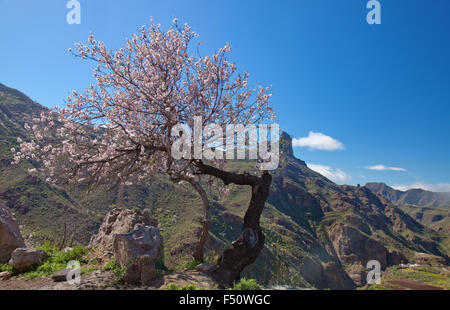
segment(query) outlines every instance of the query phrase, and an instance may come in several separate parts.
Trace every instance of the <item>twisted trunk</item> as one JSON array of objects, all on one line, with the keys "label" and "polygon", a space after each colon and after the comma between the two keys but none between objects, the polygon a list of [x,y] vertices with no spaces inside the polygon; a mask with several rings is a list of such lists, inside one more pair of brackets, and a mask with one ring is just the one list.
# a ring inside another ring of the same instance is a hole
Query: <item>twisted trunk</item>
[{"label": "twisted trunk", "polygon": [[204,256],[204,245],[208,237],[210,224],[211,214],[209,201],[207,195],[205,191],[199,183],[192,179],[189,181],[196,190],[197,190],[201,197],[204,207],[204,218],[202,222],[202,229],[200,238],[194,253],[192,255],[195,260],[202,263]]},{"label": "twisted trunk", "polygon": [[202,262],[204,257],[204,245],[208,237],[209,233],[210,222],[211,216],[211,212],[209,200],[205,191],[201,185],[193,178],[182,175],[175,176],[171,179],[176,182],[181,181],[185,181],[191,184],[197,191],[200,194],[204,208],[204,217],[202,223],[202,229],[199,241],[194,252],[192,256],[197,262]]},{"label": "twisted trunk", "polygon": [[214,167],[206,165],[201,161],[197,161],[194,165],[199,169],[200,173],[214,176],[221,179],[225,185],[233,183],[239,185],[248,185],[252,187],[252,196],[244,218],[244,222],[242,232],[239,238],[233,242],[231,246],[223,252],[222,256],[219,258],[218,265],[212,273],[213,277],[223,286],[230,286],[235,282],[239,280],[241,273],[245,267],[253,263],[257,258],[264,246],[265,237],[260,226],[260,218],[265,205],[265,202],[269,194],[272,176],[265,170],[260,177],[251,175],[246,173],[239,174],[223,171]]}]

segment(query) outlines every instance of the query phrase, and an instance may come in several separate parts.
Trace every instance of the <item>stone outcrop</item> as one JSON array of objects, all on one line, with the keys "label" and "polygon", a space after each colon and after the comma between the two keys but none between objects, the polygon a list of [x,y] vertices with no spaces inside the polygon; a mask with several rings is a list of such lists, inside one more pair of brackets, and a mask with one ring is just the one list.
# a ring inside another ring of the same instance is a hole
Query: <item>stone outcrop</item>
[{"label": "stone outcrop", "polygon": [[390,266],[404,264],[408,263],[408,259],[400,252],[396,250],[390,249],[389,248],[387,255],[387,262],[388,266]]},{"label": "stone outcrop", "polygon": [[341,261],[352,264],[355,263],[365,266],[369,260],[378,260],[384,269],[388,264],[387,257],[388,251],[382,244],[364,234],[354,227],[340,223],[335,223],[328,232],[330,239],[337,254]]},{"label": "stone outcrop", "polygon": [[323,288],[325,285],[323,270],[321,263],[311,258],[308,257],[304,259],[303,263],[300,268],[300,273],[303,278],[309,283],[313,285],[314,287],[319,288]]},{"label": "stone outcrop", "polygon": [[367,235],[355,227],[338,222],[333,224],[328,232],[332,244],[340,260],[348,264],[354,264],[354,266],[346,271],[348,275],[357,286],[365,285],[367,272],[365,268],[366,264],[372,260],[379,260],[382,270],[389,266],[398,265],[409,261],[402,253],[397,250],[389,249],[389,250],[376,240],[371,238]]},{"label": "stone outcrop", "polygon": [[150,226],[157,227],[158,224],[156,219],[152,218],[149,209],[142,212],[127,209],[115,208],[107,214],[104,221],[100,227],[98,233],[91,238],[89,246],[93,247],[104,253],[108,252],[112,254],[113,250],[113,243],[114,235],[119,234],[126,234],[142,226]]},{"label": "stone outcrop", "polygon": [[11,278],[11,276],[12,276],[10,272],[6,271],[2,272],[0,272],[0,281],[5,281]]},{"label": "stone outcrop", "polygon": [[47,253],[42,250],[38,250],[27,248],[16,248],[11,255],[11,258],[9,262],[9,265],[15,268],[19,273],[23,273],[30,269],[33,266],[42,263],[47,257]]},{"label": "stone outcrop", "polygon": [[123,279],[126,283],[147,285],[150,281],[156,277],[156,270],[155,263],[159,260],[163,260],[164,255],[163,244],[163,240],[159,230],[156,226],[158,225],[156,219],[152,218],[149,209],[143,212],[126,209],[115,208],[108,213],[97,234],[92,237],[89,245],[95,248],[105,256],[114,256],[115,263],[121,267],[126,269]]},{"label": "stone outcrop", "polygon": [[58,271],[52,275],[52,280],[55,282],[63,282],[67,281],[67,278],[69,274],[72,270],[73,269],[63,269]]},{"label": "stone outcrop", "polygon": [[0,264],[5,264],[10,260],[12,252],[17,248],[26,246],[20,232],[17,222],[14,216],[8,208],[0,201]]},{"label": "stone outcrop", "polygon": [[333,260],[324,264],[323,269],[324,276],[325,282],[325,287],[333,289],[343,290],[346,289],[350,289],[354,288],[352,281],[345,272],[343,272]]},{"label": "stone outcrop", "polygon": [[115,262],[122,268],[126,269],[123,279],[126,283],[148,285],[157,275],[155,264],[158,259],[161,255],[160,251],[162,242],[159,229],[148,226],[140,226],[134,231],[124,234],[118,234],[114,235],[113,248]]},{"label": "stone outcrop", "polygon": [[203,263],[198,265],[195,267],[195,270],[202,272],[206,272],[210,271],[215,268],[215,265],[207,263]]},{"label": "stone outcrop", "polygon": [[347,273],[352,280],[358,288],[359,287],[363,286],[366,284],[367,272],[365,268],[361,265],[353,265],[345,271],[347,272]]}]

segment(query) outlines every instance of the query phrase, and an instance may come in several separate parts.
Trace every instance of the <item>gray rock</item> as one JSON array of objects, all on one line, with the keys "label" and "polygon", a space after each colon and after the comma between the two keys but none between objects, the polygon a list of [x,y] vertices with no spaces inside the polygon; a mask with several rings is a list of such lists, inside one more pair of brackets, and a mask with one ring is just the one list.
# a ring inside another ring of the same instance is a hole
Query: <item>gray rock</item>
[{"label": "gray rock", "polygon": [[58,271],[52,275],[52,278],[54,282],[63,282],[67,281],[67,276],[70,270],[71,269],[65,269]]},{"label": "gray rock", "polygon": [[20,233],[20,229],[14,216],[8,208],[0,201],[0,264],[5,264],[10,260],[12,252],[17,248],[25,246],[25,243]]},{"label": "gray rock", "polygon": [[119,234],[126,234],[137,229],[138,227],[145,226],[150,226],[157,227],[157,220],[151,217],[151,213],[148,209],[141,213],[142,212],[127,209],[115,208],[108,213],[97,234],[92,237],[88,246],[95,248],[104,253],[113,252],[113,243],[114,235]]},{"label": "gray rock", "polygon": [[5,281],[11,278],[12,275],[7,271],[3,272],[0,272],[0,281]]},{"label": "gray rock", "polygon": [[161,243],[162,241],[159,229],[149,226],[140,226],[135,230],[126,234],[118,234],[114,236],[113,246],[115,262],[122,268],[126,268],[124,279],[125,283],[148,285],[157,275],[155,263],[161,255]]},{"label": "gray rock", "polygon": [[23,273],[30,269],[34,265],[42,263],[47,257],[47,253],[42,250],[38,250],[27,248],[16,248],[11,255],[11,258],[9,262],[9,265],[15,268],[19,273]]},{"label": "gray rock", "polygon": [[200,264],[195,267],[196,270],[202,272],[207,272],[213,269],[214,267],[215,269],[215,266],[211,264],[207,263],[202,263],[204,264]]}]

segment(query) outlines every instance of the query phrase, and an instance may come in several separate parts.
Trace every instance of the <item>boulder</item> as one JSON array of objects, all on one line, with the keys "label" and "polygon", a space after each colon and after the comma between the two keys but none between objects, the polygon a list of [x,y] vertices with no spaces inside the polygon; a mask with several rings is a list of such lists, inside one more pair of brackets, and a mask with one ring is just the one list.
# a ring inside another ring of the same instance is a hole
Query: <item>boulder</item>
[{"label": "boulder", "polygon": [[150,226],[157,227],[158,224],[156,219],[151,217],[150,210],[146,210],[143,212],[126,209],[116,208],[107,214],[104,221],[100,227],[98,233],[91,238],[89,245],[90,246],[97,249],[103,253],[109,253],[113,252],[113,243],[114,235],[119,234],[126,234],[137,229],[138,227],[145,226]]},{"label": "boulder", "polygon": [[20,229],[14,216],[8,208],[0,201],[0,264],[5,264],[10,260],[12,252],[17,248],[25,247],[25,243],[20,233]]},{"label": "boulder", "polygon": [[5,281],[11,278],[12,275],[7,271],[3,272],[0,272],[0,281]]},{"label": "boulder", "polygon": [[215,268],[215,266],[211,264],[207,263],[203,263],[198,265],[194,268],[198,271],[203,272],[207,272]]},{"label": "boulder", "polygon": [[42,263],[47,257],[47,253],[42,250],[38,250],[27,248],[16,248],[11,255],[11,258],[9,262],[9,265],[15,268],[19,273],[23,273],[30,269],[34,265]]},{"label": "boulder", "polygon": [[58,271],[52,275],[52,278],[54,282],[65,282],[67,281],[67,277],[71,269],[64,269],[59,271]]},{"label": "boulder", "polygon": [[161,256],[162,242],[159,229],[149,226],[140,226],[135,230],[125,234],[114,234],[113,247],[115,262],[122,268],[126,269],[123,279],[126,283],[148,285],[157,275],[155,263]]}]

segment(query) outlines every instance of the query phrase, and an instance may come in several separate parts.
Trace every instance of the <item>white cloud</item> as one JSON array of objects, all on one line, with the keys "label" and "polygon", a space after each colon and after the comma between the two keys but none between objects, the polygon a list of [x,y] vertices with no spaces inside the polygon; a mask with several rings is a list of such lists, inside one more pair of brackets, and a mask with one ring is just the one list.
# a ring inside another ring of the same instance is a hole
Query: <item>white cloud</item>
[{"label": "white cloud", "polygon": [[348,181],[351,179],[351,176],[347,174],[340,169],[334,169],[328,166],[316,164],[313,164],[307,163],[307,166],[312,170],[321,174],[327,178],[335,182],[340,183]]},{"label": "white cloud", "polygon": [[345,149],[345,146],[339,141],[331,137],[321,133],[317,132],[310,131],[308,137],[294,138],[292,143],[294,147],[307,147],[311,150],[317,149],[318,150],[324,150],[329,151],[340,150]]},{"label": "white cloud", "polygon": [[391,167],[383,165],[379,164],[381,165],[367,166],[366,169],[378,171],[388,171],[386,170],[395,171],[406,171],[406,169],[398,167]]},{"label": "white cloud", "polygon": [[398,190],[405,191],[411,189],[422,189],[435,192],[450,192],[450,183],[446,183],[432,184],[421,182],[417,182],[409,185],[396,185],[392,186],[393,188]]}]

